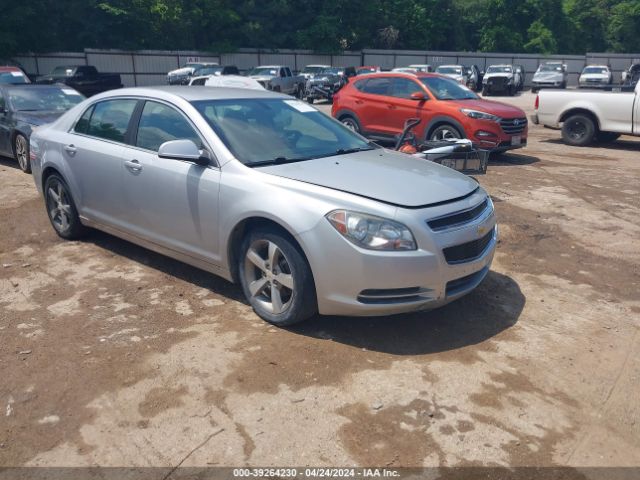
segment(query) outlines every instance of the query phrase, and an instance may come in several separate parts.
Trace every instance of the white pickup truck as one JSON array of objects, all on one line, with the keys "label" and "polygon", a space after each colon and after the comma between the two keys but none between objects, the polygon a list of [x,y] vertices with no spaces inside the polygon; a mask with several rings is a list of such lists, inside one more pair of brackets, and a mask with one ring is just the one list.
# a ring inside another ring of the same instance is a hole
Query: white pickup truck
[{"label": "white pickup truck", "polygon": [[546,127],[562,129],[562,137],[565,143],[576,146],[587,146],[595,141],[604,142],[610,142],[616,140],[621,134],[640,136],[640,81],[633,90],[613,92],[579,90],[541,90],[535,101],[535,112],[531,118],[532,122]]}]

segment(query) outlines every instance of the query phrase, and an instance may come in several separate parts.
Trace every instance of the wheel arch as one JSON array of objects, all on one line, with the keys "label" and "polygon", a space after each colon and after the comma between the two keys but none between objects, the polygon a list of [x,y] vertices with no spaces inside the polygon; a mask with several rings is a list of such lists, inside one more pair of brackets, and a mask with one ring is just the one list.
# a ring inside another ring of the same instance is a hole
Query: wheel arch
[{"label": "wheel arch", "polygon": [[461,123],[455,119],[451,117],[447,116],[437,116],[431,120],[424,130],[424,136],[425,140],[428,140],[434,130],[439,127],[443,125],[449,124],[453,126],[460,132],[463,137],[461,138],[466,138],[467,136],[465,129]]},{"label": "wheel arch", "polygon": [[595,126],[598,131],[600,130],[600,123],[597,115],[592,111],[588,109],[584,108],[576,107],[577,108],[572,108],[562,113],[562,114],[559,118],[558,122],[561,123],[567,120],[570,116],[582,114],[590,118],[594,121]]},{"label": "wheel arch", "polygon": [[253,215],[239,221],[232,229],[227,239],[226,246],[226,256],[231,277],[234,283],[238,283],[239,277],[238,263],[242,241],[249,232],[259,228],[272,228],[281,232],[300,251],[309,266],[313,276],[306,250],[289,228],[286,227],[277,221],[266,216],[257,215]]}]

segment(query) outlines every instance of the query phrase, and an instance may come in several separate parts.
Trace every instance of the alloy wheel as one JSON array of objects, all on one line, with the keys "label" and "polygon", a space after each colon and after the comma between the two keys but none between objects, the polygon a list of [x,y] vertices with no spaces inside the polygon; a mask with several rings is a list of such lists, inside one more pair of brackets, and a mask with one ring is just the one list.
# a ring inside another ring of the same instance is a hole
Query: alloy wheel
[{"label": "alloy wheel", "polygon": [[54,228],[59,232],[64,232],[68,230],[72,222],[73,214],[69,195],[64,186],[61,182],[55,180],[49,184],[46,194],[47,206],[47,210]]},{"label": "alloy wheel", "polygon": [[272,241],[266,240],[255,240],[247,251],[244,264],[245,277],[251,297],[270,313],[277,315],[286,312],[290,307],[294,297],[294,281],[289,262],[280,247]]},{"label": "alloy wheel", "polygon": [[21,135],[17,135],[15,142],[15,151],[17,160],[21,169],[25,172],[28,168],[28,160],[29,162],[28,154],[29,156],[27,142],[25,137]]},{"label": "alloy wheel", "polygon": [[359,131],[358,125],[356,123],[352,118],[348,117],[341,120],[341,123],[351,130],[357,132]]},{"label": "alloy wheel", "polygon": [[568,123],[567,132],[570,138],[574,140],[579,140],[585,136],[587,129],[584,123],[578,120],[575,120]]},{"label": "alloy wheel", "polygon": [[446,127],[441,127],[437,129],[432,135],[432,140],[453,140],[460,139],[460,134],[454,129],[450,127],[444,126]]}]

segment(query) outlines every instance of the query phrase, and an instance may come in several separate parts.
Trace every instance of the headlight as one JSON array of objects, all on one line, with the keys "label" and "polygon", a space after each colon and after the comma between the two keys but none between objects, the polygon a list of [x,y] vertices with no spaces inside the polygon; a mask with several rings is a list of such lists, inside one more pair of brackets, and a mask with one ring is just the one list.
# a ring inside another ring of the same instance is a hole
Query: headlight
[{"label": "headlight", "polygon": [[415,240],[410,230],[403,224],[387,219],[366,214],[342,210],[337,210],[325,215],[328,220],[338,232],[348,240],[359,247],[372,250],[393,251],[405,251],[417,249]]},{"label": "headlight", "polygon": [[460,109],[460,111],[467,116],[474,119],[479,119],[493,121],[497,122],[501,119],[498,116],[484,112],[468,109]]}]

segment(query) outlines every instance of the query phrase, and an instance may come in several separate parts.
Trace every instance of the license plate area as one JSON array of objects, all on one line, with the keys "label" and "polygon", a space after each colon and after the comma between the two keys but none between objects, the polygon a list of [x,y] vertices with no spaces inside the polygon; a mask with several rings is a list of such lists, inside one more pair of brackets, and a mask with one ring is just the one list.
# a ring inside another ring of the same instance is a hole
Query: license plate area
[{"label": "license plate area", "polygon": [[521,145],[522,141],[522,139],[520,135],[516,135],[511,137],[511,145],[515,146],[517,145]]}]

